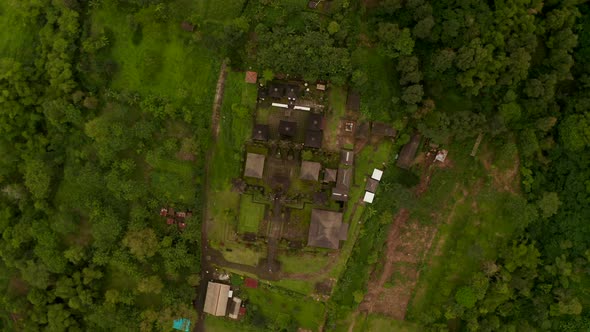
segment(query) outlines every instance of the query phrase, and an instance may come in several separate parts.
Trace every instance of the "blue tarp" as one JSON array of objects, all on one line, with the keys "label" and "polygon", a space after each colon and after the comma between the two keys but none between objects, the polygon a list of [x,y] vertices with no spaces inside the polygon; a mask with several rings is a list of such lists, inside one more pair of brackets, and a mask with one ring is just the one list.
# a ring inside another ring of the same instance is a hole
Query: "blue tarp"
[{"label": "blue tarp", "polygon": [[173,324],[173,328],[177,330],[188,332],[190,331],[191,320],[185,318],[181,318],[179,319],[174,320]]}]

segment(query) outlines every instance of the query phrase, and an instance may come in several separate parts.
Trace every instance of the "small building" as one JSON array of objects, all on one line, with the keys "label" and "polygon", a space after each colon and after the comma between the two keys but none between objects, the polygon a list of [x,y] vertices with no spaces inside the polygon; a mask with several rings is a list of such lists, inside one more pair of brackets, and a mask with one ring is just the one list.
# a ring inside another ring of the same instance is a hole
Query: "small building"
[{"label": "small building", "polygon": [[321,168],[321,164],[319,162],[303,161],[302,160],[301,166],[300,179],[304,180],[313,181],[318,181]]},{"label": "small building", "polygon": [[251,278],[246,278],[244,282],[244,286],[248,288],[254,288],[252,289],[258,288],[258,280]]},{"label": "small building", "polygon": [[245,75],[245,81],[246,83],[255,84],[257,83],[257,76],[258,76],[257,72],[251,71],[247,71]]},{"label": "small building", "polygon": [[288,85],[286,88],[286,93],[288,100],[294,101],[295,100],[299,97],[300,91],[299,87],[295,85]]},{"label": "small building", "polygon": [[313,193],[312,198],[314,204],[321,205],[326,205],[328,202],[328,195],[326,192],[322,191],[318,192]]},{"label": "small building", "polygon": [[293,109],[298,110],[307,111],[311,111],[311,108],[306,106],[302,106],[296,105],[298,106],[294,106]]},{"label": "small building", "polygon": [[166,221],[168,225],[170,225],[175,224],[175,219],[173,218],[167,218],[167,219]]},{"label": "small building", "polygon": [[336,185],[332,190],[332,198],[336,201],[341,201],[343,202],[348,201],[349,197],[348,195],[352,179],[354,173],[352,168],[340,168],[338,169]]},{"label": "small building", "polygon": [[420,143],[421,138],[420,134],[416,134],[411,137],[411,141],[404,145],[400,152],[396,165],[401,168],[405,169],[409,169],[413,161]]},{"label": "small building", "polygon": [[373,122],[372,124],[372,128],[371,133],[376,136],[385,137],[395,137],[396,135],[396,130],[390,125],[383,123],[377,122]]},{"label": "small building", "polygon": [[348,110],[353,111],[359,111],[360,109],[360,94],[351,90],[348,91],[346,106]]},{"label": "small building", "polygon": [[297,124],[298,123],[290,121],[282,120],[279,123],[279,133],[281,136],[290,137],[294,137],[296,133],[297,125]]},{"label": "small building", "polygon": [[192,211],[187,211],[186,213],[186,217],[189,218],[191,218],[193,215]]},{"label": "small building", "polygon": [[278,103],[274,103],[274,101],[271,105],[275,107],[285,108],[289,108],[289,105],[288,104]]},{"label": "small building", "polygon": [[229,318],[234,319],[238,319],[239,315],[239,313],[242,301],[241,299],[237,297],[233,297],[231,302],[230,305],[229,314]]},{"label": "small building", "polygon": [[225,316],[227,311],[228,300],[229,298],[230,286],[228,285],[215,282],[208,282],[208,284],[204,307],[203,312],[216,316]]},{"label": "small building", "polygon": [[186,216],[186,212],[181,211],[177,211],[179,212],[176,212],[176,217],[180,219],[184,219]]},{"label": "small building", "polygon": [[355,132],[355,138],[358,140],[365,140],[369,138],[370,132],[370,124],[366,122],[361,122],[363,123],[358,124]]},{"label": "small building", "polygon": [[350,133],[354,133],[355,126],[355,122],[350,120],[346,120],[344,126],[345,132]]},{"label": "small building", "polygon": [[169,208],[168,211],[168,216],[173,217],[175,216],[175,209],[173,208]]},{"label": "small building", "polygon": [[262,141],[268,141],[269,137],[269,127],[268,125],[260,124],[256,124],[253,129],[252,134],[252,138],[253,140]]},{"label": "small building", "polygon": [[371,178],[368,178],[366,183],[365,190],[372,193],[375,193],[379,184],[379,181],[376,180]]},{"label": "small building", "polygon": [[375,168],[371,176],[372,179],[379,181],[381,180],[383,173],[383,171]]},{"label": "small building", "polygon": [[313,209],[311,215],[311,222],[308,237],[308,246],[335,249],[339,249],[339,240],[346,240],[347,236],[348,224],[343,224],[342,221],[343,214],[340,212],[325,210]]},{"label": "small building", "polygon": [[375,195],[374,193],[367,191],[366,191],[364,196],[363,198],[363,202],[369,203],[373,203],[373,202]]},{"label": "small building", "polygon": [[283,85],[275,83],[276,84],[271,84],[269,87],[269,96],[272,98],[279,99],[283,97],[285,93],[285,88]]},{"label": "small building", "polygon": [[326,85],[321,83],[319,83],[316,85],[316,89],[321,91],[325,91],[326,89]]},{"label": "small building", "polygon": [[166,208],[161,208],[160,212],[160,216],[166,216],[168,212],[168,209]]},{"label": "small building", "polygon": [[325,169],[324,173],[324,177],[323,181],[327,183],[334,182],[336,182],[337,176],[337,170],[335,169]]},{"label": "small building", "polygon": [[184,230],[186,227],[186,223],[184,222],[179,222],[178,226],[180,230]]},{"label": "small building", "polygon": [[323,132],[319,131],[307,130],[306,133],[304,145],[307,147],[313,148],[317,148],[318,149],[322,147],[323,136]]},{"label": "small building", "polygon": [[261,179],[263,175],[265,160],[265,156],[260,154],[251,153],[247,153],[246,163],[244,172],[244,176],[247,177],[257,178]]},{"label": "small building", "polygon": [[448,150],[439,150],[435,158],[436,161],[443,162],[445,161],[448,154]]},{"label": "small building", "polygon": [[340,163],[344,165],[349,166],[353,165],[354,159],[354,155],[353,151],[347,150],[341,150],[340,157],[341,155],[340,162]]},{"label": "small building", "polygon": [[322,131],[324,128],[324,119],[322,115],[320,114],[314,113],[310,113],[307,119],[307,130],[318,131]]},{"label": "small building", "polygon": [[195,27],[194,26],[194,25],[189,22],[185,21],[184,20],[181,24],[181,28],[185,31],[189,32],[193,32]]}]

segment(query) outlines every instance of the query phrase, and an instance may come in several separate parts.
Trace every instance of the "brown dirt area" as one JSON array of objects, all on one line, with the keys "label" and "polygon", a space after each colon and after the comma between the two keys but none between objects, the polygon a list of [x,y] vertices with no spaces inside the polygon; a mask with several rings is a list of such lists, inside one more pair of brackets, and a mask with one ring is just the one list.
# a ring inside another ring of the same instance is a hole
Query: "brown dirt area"
[{"label": "brown dirt area", "polygon": [[388,234],[387,243],[387,249],[382,271],[372,276],[367,294],[359,307],[360,311],[383,314],[402,321],[405,317],[406,310],[419,276],[419,267],[426,254],[429,250],[437,229],[431,225],[422,225],[415,220],[409,220],[409,210],[403,208],[397,214]]}]

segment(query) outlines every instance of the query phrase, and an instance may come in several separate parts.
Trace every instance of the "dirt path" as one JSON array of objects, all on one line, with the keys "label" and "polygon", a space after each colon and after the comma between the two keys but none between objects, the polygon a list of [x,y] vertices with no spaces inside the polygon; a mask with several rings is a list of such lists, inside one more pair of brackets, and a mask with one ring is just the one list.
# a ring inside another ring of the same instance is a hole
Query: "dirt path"
[{"label": "dirt path", "polygon": [[[201,224],[201,239],[200,243],[201,249],[201,281],[197,290],[197,296],[194,302],[194,306],[197,311],[199,318],[194,326],[194,331],[201,332],[205,332],[204,324],[205,316],[203,311],[207,286],[207,282],[209,278],[209,271],[213,271],[216,260],[212,259],[213,252],[208,245],[207,224],[206,217],[207,209],[203,208]],[[216,93],[212,110],[211,126],[213,142],[217,139],[220,129],[219,123],[221,106],[223,101],[223,96],[225,81],[227,74],[227,62],[224,60],[221,66],[216,89]],[[207,153],[205,165],[205,174],[209,174],[209,160],[211,159],[213,148],[210,148]],[[203,189],[207,191],[209,187],[208,176],[205,176]],[[202,206],[207,207],[207,195],[204,195]],[[221,254],[218,255],[222,258]]]},{"label": "dirt path", "polygon": [[396,216],[393,223],[390,228],[387,239],[387,250],[385,254],[386,259],[380,276],[377,280],[370,282],[368,291],[359,307],[359,311],[373,312],[381,294],[383,294],[385,284],[391,276],[393,268],[393,261],[389,258],[394,256],[398,245],[402,226],[406,223],[409,218],[409,209],[401,209]]},{"label": "dirt path", "polygon": [[215,140],[218,136],[220,131],[220,112],[223,100],[225,81],[227,77],[227,62],[224,60],[221,67],[216,88],[216,92],[214,100],[212,116],[211,126]]}]

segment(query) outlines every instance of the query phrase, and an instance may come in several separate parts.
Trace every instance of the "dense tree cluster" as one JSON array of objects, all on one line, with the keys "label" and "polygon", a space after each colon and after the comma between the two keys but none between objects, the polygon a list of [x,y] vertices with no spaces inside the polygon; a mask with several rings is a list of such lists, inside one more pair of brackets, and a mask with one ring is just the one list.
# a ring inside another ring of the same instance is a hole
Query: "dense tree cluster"
[{"label": "dense tree cluster", "polygon": [[[156,165],[164,154],[173,155],[184,148],[190,154],[202,153],[207,144],[188,144],[166,134],[159,113],[168,112],[168,117],[180,121],[187,117],[163,99],[112,93],[102,94],[88,90],[76,80],[78,52],[94,53],[105,48],[109,41],[104,35],[86,38],[81,26],[82,7],[74,1],[48,1],[24,1],[29,23],[38,27],[33,58],[0,57],[0,90],[0,148],[5,156],[0,162],[0,286],[0,329],[7,330],[89,331],[113,329],[136,330],[139,325],[146,331],[167,329],[171,321],[179,316],[195,318],[191,303],[194,297],[195,276],[198,271],[198,216],[182,234],[175,228],[152,229],[148,225],[162,205],[174,201],[137,175],[144,162],[142,156],[149,152],[152,164]],[[161,145],[154,144],[157,135],[167,142]],[[158,296],[158,300],[145,301],[154,294]]]}]

